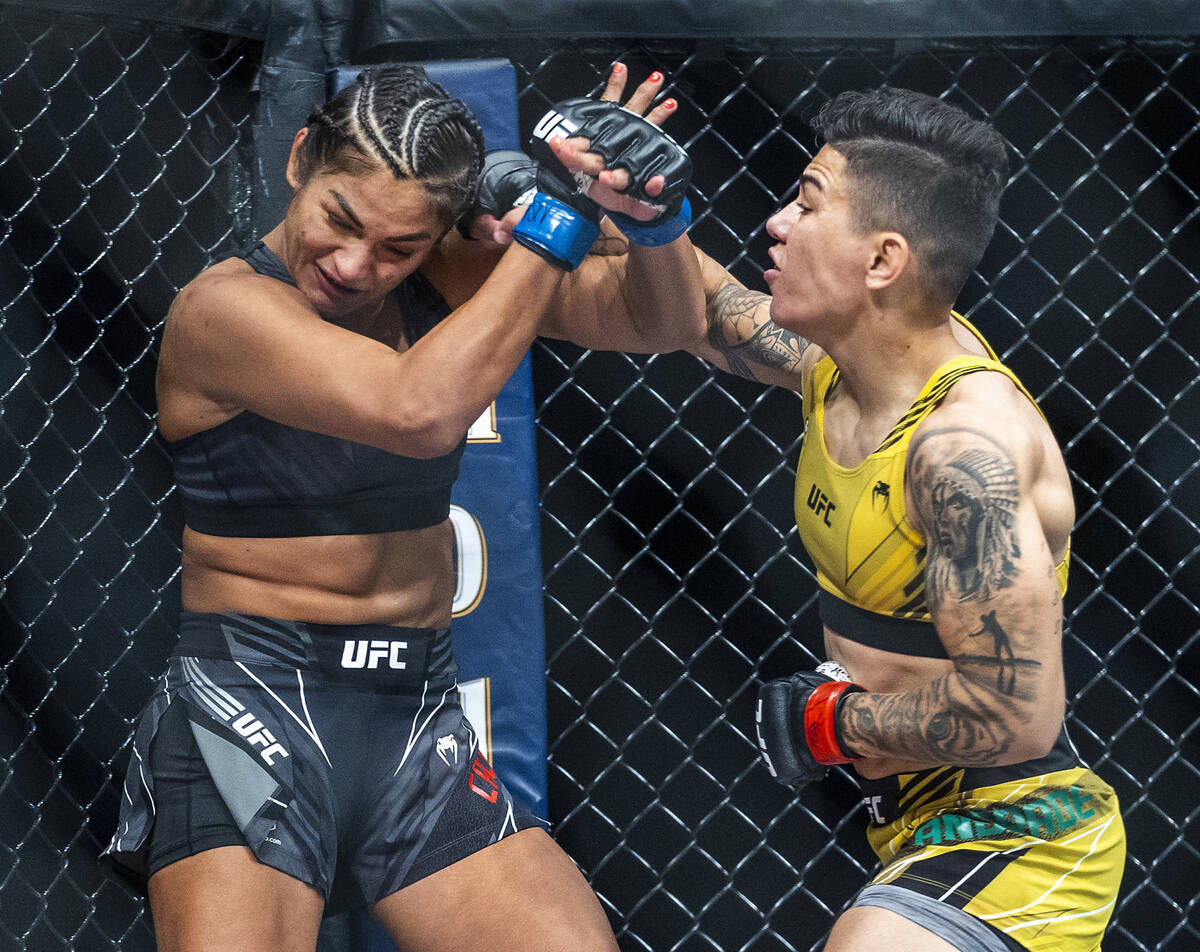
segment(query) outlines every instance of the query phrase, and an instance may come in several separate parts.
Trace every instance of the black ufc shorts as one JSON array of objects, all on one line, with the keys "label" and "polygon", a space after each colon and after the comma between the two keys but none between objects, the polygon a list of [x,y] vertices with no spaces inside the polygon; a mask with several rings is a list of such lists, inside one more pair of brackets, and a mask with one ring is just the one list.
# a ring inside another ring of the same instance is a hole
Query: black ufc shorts
[{"label": "black ufc shorts", "polygon": [[448,630],[309,624],[245,615],[183,613],[180,644],[137,726],[116,833],[100,859],[106,871],[143,892],[148,877],[171,862],[217,846],[247,845],[259,861],[314,887],[334,909],[370,904],[514,832],[543,823],[515,802],[478,749],[477,736],[461,710]]}]

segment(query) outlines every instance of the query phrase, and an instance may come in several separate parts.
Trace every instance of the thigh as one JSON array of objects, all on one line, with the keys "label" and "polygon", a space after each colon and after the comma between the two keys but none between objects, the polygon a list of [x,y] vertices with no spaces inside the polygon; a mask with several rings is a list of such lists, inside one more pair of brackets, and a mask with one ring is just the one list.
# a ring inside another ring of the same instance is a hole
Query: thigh
[{"label": "thigh", "polygon": [[509,836],[379,901],[373,911],[402,952],[437,952],[470,948],[521,949],[525,952],[616,952],[617,946],[609,923],[599,902],[577,867],[543,829],[529,828]]},{"label": "thigh", "polygon": [[207,952],[214,949],[235,949],[239,952],[314,952],[323,909],[323,899],[314,889],[279,871],[259,863],[245,846],[226,846],[205,851],[170,864],[149,877],[148,889],[158,951],[163,952]]},{"label": "thigh", "polygon": [[927,929],[898,914],[886,909],[870,906],[856,906],[839,915],[823,952],[945,952],[959,952],[958,948],[945,941]]}]

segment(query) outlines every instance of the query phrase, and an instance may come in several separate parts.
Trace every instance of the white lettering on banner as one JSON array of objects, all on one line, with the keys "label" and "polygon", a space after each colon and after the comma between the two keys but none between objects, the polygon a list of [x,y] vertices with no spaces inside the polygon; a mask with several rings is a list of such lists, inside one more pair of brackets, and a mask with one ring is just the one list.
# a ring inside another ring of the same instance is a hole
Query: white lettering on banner
[{"label": "white lettering on banner", "polygon": [[489,406],[469,428],[467,436],[468,443],[498,443],[502,441],[497,428],[496,405],[494,400]]},{"label": "white lettering on banner", "polygon": [[452,617],[459,618],[475,610],[482,599],[487,581],[487,552],[485,536],[481,525],[470,513],[458,506],[451,505],[449,515],[454,535],[456,579],[456,588],[452,606]]},{"label": "white lettering on banner", "polygon": [[344,644],[341,667],[352,669],[377,669],[385,659],[391,669],[402,670],[406,668],[406,662],[401,659],[401,654],[408,648],[407,641],[367,640],[346,640]]},{"label": "white lettering on banner", "polygon": [[492,747],[490,709],[490,678],[485,677],[457,684],[464,713],[478,736],[479,749],[485,758],[495,766],[492,756]]}]

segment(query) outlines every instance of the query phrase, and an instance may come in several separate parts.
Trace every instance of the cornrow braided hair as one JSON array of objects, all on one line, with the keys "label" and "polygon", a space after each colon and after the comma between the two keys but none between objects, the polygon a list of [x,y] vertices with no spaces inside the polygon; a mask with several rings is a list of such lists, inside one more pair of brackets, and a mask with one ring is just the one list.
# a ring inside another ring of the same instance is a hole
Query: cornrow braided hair
[{"label": "cornrow braided hair", "polygon": [[366,70],[308,118],[309,134],[302,163],[302,178],[306,179],[319,169],[365,170],[382,163],[397,179],[418,181],[428,191],[434,208],[452,223],[468,208],[483,161],[483,134],[467,106],[429,78],[420,66],[389,65]]}]

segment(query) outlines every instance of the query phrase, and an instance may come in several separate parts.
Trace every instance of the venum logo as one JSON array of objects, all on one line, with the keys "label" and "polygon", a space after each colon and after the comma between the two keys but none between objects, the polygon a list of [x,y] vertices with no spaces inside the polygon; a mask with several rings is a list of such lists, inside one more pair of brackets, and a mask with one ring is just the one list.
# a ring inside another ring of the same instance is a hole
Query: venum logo
[{"label": "venum logo", "polygon": [[347,640],[344,644],[341,662],[342,668],[355,669],[377,669],[385,660],[389,668],[403,670],[407,666],[402,656],[408,647],[407,641],[367,640]]},{"label": "venum logo", "polygon": [[452,733],[437,739],[435,748],[438,755],[447,766],[457,765],[458,744],[455,737]]},{"label": "venum logo", "polygon": [[817,516],[821,517],[825,526],[831,527],[830,517],[836,506],[822,490],[814,482],[809,492],[807,502],[808,506]]},{"label": "venum logo", "polygon": [[233,728],[252,745],[258,745],[264,748],[259,754],[269,765],[274,766],[275,762],[274,758],[278,756],[286,758],[290,755],[276,740],[271,731],[264,726],[262,722],[249,712],[245,712],[232,721]]}]

